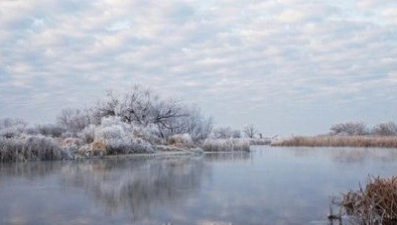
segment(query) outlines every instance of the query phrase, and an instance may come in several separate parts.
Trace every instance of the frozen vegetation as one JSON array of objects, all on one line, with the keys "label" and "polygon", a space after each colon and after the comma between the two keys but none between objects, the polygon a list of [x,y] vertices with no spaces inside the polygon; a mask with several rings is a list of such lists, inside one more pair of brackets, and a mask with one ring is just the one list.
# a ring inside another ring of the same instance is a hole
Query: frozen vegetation
[{"label": "frozen vegetation", "polygon": [[250,143],[249,139],[239,138],[231,138],[229,139],[206,139],[202,147],[205,151],[217,152],[222,151],[249,151],[250,147]]},{"label": "frozen vegetation", "polygon": [[8,118],[0,120],[0,161],[52,160],[57,159],[73,159],[98,156],[140,153],[152,153],[158,151],[178,151],[192,149],[202,149],[206,151],[249,151],[250,144],[266,144],[262,140],[253,138],[257,132],[252,125],[244,129],[246,138],[242,138],[241,131],[227,128],[212,129],[212,119],[203,115],[198,107],[187,105],[172,99],[163,99],[152,91],[136,85],[126,93],[120,93],[113,91],[107,93],[105,97],[96,104],[86,109],[65,109],[61,111],[55,124],[48,124],[32,126],[21,120]]}]

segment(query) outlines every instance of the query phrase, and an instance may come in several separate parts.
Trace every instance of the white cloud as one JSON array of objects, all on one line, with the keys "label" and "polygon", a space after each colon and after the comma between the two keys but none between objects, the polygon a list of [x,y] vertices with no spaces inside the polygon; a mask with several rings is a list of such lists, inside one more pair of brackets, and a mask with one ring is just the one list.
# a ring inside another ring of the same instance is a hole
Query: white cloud
[{"label": "white cloud", "polygon": [[[396,111],[392,104],[394,94],[390,91],[396,84],[394,76],[397,60],[395,13],[393,5],[385,1],[383,6],[367,0],[358,2],[285,0],[271,1],[174,1],[65,1],[61,3],[48,0],[26,1],[6,1],[0,2],[0,82],[0,92],[7,105],[7,110],[0,110],[0,117],[19,114],[16,105],[30,108],[31,113],[56,115],[60,107],[89,104],[102,95],[104,90],[110,88],[125,88],[136,83],[148,86],[166,96],[176,96],[199,104],[220,123],[242,126],[246,123],[256,123],[268,132],[291,129],[280,126],[265,127],[273,117],[282,124],[282,114],[299,123],[300,119],[292,115],[302,115],[321,104],[331,107],[345,107],[338,111],[347,118],[355,106],[358,110],[365,101],[357,99],[364,98],[369,102],[377,102],[378,96],[389,100],[386,111]],[[376,111],[366,110],[363,117],[379,121],[383,115]],[[273,112],[284,112],[279,115],[272,114],[252,120],[249,114],[263,114]],[[295,127],[296,132],[309,132],[318,128]],[[24,92],[38,98],[27,98],[17,89],[23,87]],[[331,111],[325,114],[332,124],[334,116]],[[308,114],[309,119],[320,116]],[[43,109],[34,106],[38,101]],[[288,115],[290,109],[297,112]],[[378,90],[378,95],[371,90]]]},{"label": "white cloud", "polygon": [[304,17],[303,13],[296,10],[288,9],[284,11],[279,15],[279,19],[281,22],[285,22],[290,23],[299,22],[304,19]]}]

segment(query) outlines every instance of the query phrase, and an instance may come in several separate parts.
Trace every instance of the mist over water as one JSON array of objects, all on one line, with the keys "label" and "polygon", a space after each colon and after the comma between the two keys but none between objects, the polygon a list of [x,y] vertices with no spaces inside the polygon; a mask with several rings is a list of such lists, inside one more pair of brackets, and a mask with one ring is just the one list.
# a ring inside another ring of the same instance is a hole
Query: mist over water
[{"label": "mist over water", "polygon": [[162,159],[102,160],[11,163],[0,164],[0,198],[4,204],[0,205],[0,224],[159,224],[215,224],[329,224],[327,218],[329,197],[351,189],[356,189],[367,180],[369,175],[386,177],[393,175],[397,168],[397,152],[392,149],[317,148],[297,148],[253,147],[251,153],[226,153],[206,154],[201,157],[183,157]]}]

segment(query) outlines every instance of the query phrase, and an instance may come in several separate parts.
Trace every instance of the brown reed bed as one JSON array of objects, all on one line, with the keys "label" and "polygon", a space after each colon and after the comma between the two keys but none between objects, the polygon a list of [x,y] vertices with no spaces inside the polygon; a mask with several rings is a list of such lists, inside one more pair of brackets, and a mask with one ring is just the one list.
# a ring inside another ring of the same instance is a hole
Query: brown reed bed
[{"label": "brown reed bed", "polygon": [[366,147],[389,148],[397,148],[397,136],[318,136],[312,137],[297,136],[289,138],[280,140],[276,140],[272,141],[271,146],[295,146],[318,147],[322,146],[327,147]]},{"label": "brown reed bed", "polygon": [[349,216],[349,222],[353,225],[393,225],[397,224],[397,177],[388,178],[381,178],[377,177],[369,179],[364,189],[361,187],[355,191],[351,190],[344,194],[342,200],[339,204],[341,208],[340,212],[342,212]]}]

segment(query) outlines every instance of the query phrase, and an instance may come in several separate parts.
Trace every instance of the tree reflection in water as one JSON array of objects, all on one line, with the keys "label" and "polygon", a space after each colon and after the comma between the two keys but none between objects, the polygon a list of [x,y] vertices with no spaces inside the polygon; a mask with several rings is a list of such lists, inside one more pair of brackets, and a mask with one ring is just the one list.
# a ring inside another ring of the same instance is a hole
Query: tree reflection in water
[{"label": "tree reflection in water", "polygon": [[43,162],[39,161],[35,162],[21,163],[0,163],[0,178],[2,179],[9,178],[13,178],[17,177],[29,179],[38,179],[49,175],[50,174],[57,172],[60,168],[60,164],[65,163],[66,165],[66,162],[58,162],[58,164],[54,164],[53,162],[47,161]]},{"label": "tree reflection in water", "polygon": [[129,211],[133,220],[138,220],[150,214],[150,212],[158,207],[171,207],[191,194],[200,190],[202,177],[205,173],[205,169],[202,160],[193,158],[180,158],[176,159],[160,159],[140,160],[94,161],[73,165],[69,165],[62,168],[62,180],[68,185],[79,188],[84,188],[89,195],[94,197],[95,201],[106,208],[109,213],[114,214],[123,211]]}]

